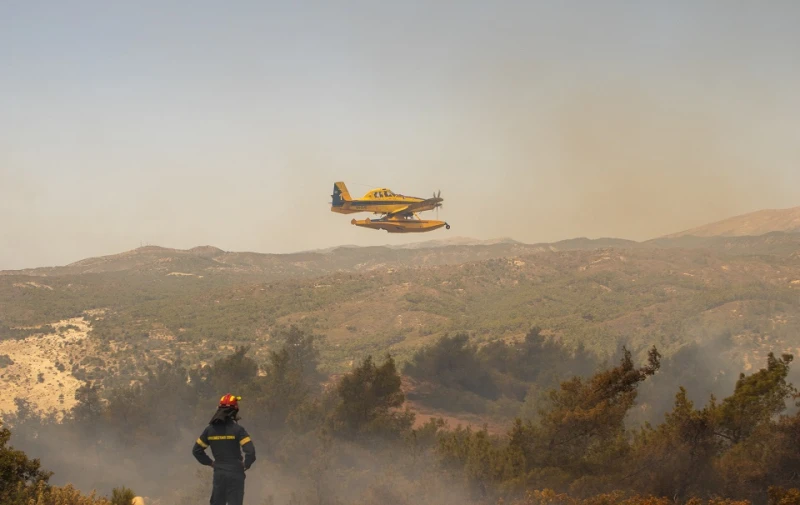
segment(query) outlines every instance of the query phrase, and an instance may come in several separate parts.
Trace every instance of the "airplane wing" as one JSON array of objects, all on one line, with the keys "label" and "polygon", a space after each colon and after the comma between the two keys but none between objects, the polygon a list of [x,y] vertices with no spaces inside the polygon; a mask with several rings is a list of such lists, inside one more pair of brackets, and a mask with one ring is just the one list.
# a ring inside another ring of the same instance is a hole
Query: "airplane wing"
[{"label": "airplane wing", "polygon": [[401,215],[411,216],[416,212],[418,212],[435,209],[437,205],[436,199],[429,199],[419,202],[411,203],[406,206],[388,213],[386,215],[389,217]]},{"label": "airplane wing", "polygon": [[391,217],[401,215],[409,215],[413,213],[414,212],[410,210],[411,205],[407,205],[407,206],[401,208],[393,211],[386,214],[387,217]]}]

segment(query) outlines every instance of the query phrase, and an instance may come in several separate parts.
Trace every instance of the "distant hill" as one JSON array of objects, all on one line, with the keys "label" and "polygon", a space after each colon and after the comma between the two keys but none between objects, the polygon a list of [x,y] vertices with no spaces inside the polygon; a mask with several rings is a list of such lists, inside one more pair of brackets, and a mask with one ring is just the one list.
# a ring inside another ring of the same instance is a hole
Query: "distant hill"
[{"label": "distant hill", "polygon": [[768,209],[740,215],[666,236],[661,238],[673,238],[689,236],[700,237],[721,237],[758,236],[768,233],[775,232],[800,233],[800,206],[786,209]]},{"label": "distant hill", "polygon": [[756,236],[699,236],[689,235],[654,239],[641,243],[641,247],[660,248],[706,249],[733,255],[769,255],[795,257],[800,258],[800,232],[790,233],[775,231]]},{"label": "distant hill", "polygon": [[393,246],[388,246],[397,249],[420,249],[436,247],[457,246],[484,245],[495,245],[499,244],[518,245],[525,245],[522,243],[510,238],[503,238],[483,240],[478,239],[474,239],[470,237],[454,237],[446,239],[438,239]]},{"label": "distant hill", "polygon": [[528,244],[509,239],[481,240],[466,238],[435,240],[400,246],[341,246],[320,250],[281,254],[250,252],[230,252],[211,246],[199,246],[187,250],[153,246],[147,246],[112,255],[84,259],[67,265],[19,270],[0,270],[0,275],[51,276],[98,274],[118,272],[171,274],[177,276],[203,276],[238,283],[244,278],[263,281],[293,278],[305,278],[344,272],[363,272],[377,269],[451,265],[544,252],[614,249],[661,248],[706,249],[733,255],[757,255],[800,256],[800,233],[771,232],[758,236],[717,237],[711,236],[677,235],[640,242],[616,238],[601,238],[593,239],[582,237],[547,243]]},{"label": "distant hill", "polygon": [[116,272],[155,272],[164,274],[224,277],[231,279],[246,277],[252,279],[269,280],[326,275],[339,272],[357,272],[377,269],[456,264],[547,251],[591,249],[630,246],[636,242],[614,239],[575,239],[549,244],[526,244],[509,239],[486,240],[460,239],[436,240],[401,246],[375,246],[369,247],[343,246],[321,250],[282,254],[247,252],[228,252],[212,246],[203,246],[185,250],[154,246],[146,246],[118,254],[85,259],[64,266],[5,271],[0,271],[1,275],[55,276],[111,273]]},{"label": "distant hill", "polygon": [[[245,344],[260,360],[273,345],[272,336],[283,325],[296,324],[324,336],[322,359],[325,372],[340,373],[367,354],[395,353],[400,363],[441,335],[466,330],[480,343],[521,337],[533,324],[571,349],[580,344],[601,356],[608,356],[624,341],[640,355],[655,343],[667,357],[696,342],[710,345],[723,338],[718,351],[728,365],[750,369],[770,350],[800,353],[800,232],[791,232],[792,219],[800,219],[797,208],[778,217],[769,212],[736,218],[686,232],[643,242],[614,238],[576,238],[550,243],[528,244],[506,238],[483,240],[459,237],[400,246],[359,247],[347,246],[285,254],[228,251],[209,245],[184,250],[151,245],[113,255],[89,258],[64,266],[0,272],[0,378],[0,385],[40,396],[40,404],[66,409],[77,381],[94,380],[104,387],[134,379],[155,362],[180,359],[202,364]],[[745,236],[741,230],[759,232],[774,226],[786,229]]]}]

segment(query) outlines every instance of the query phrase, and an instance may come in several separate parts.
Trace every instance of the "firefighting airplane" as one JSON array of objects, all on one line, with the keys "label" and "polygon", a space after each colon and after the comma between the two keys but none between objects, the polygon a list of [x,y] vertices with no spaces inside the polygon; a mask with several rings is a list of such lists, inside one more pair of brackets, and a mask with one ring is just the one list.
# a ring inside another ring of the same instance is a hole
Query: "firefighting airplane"
[{"label": "firefighting airplane", "polygon": [[396,194],[386,188],[377,188],[368,192],[360,199],[352,199],[344,183],[336,182],[333,189],[331,208],[332,212],[347,214],[361,212],[370,212],[383,215],[377,219],[352,220],[351,224],[358,226],[386,231],[392,233],[427,232],[443,227],[450,230],[450,225],[444,221],[420,219],[416,213],[440,208],[443,200],[440,196],[440,192],[427,199]]}]

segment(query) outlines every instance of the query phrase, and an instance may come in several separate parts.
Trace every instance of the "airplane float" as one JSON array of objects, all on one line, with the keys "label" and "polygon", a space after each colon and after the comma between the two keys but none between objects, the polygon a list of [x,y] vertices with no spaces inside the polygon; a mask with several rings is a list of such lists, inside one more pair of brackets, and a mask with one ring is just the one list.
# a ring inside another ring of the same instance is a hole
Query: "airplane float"
[{"label": "airplane float", "polygon": [[351,224],[372,229],[385,230],[390,233],[428,232],[443,227],[450,230],[450,225],[444,221],[420,219],[417,213],[440,208],[443,200],[440,196],[440,191],[427,199],[396,194],[387,188],[377,188],[369,191],[361,199],[352,199],[344,183],[336,181],[333,188],[331,207],[332,212],[344,214],[363,212],[370,212],[383,215],[377,219],[352,220]]}]

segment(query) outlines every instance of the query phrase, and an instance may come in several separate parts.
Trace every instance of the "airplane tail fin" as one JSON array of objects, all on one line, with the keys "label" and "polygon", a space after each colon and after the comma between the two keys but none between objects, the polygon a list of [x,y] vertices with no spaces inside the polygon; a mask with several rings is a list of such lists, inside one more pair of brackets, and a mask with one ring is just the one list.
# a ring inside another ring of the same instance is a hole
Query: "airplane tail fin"
[{"label": "airplane tail fin", "polygon": [[332,206],[337,207],[344,206],[344,203],[352,200],[348,190],[343,182],[335,182],[334,184],[332,198]]}]

